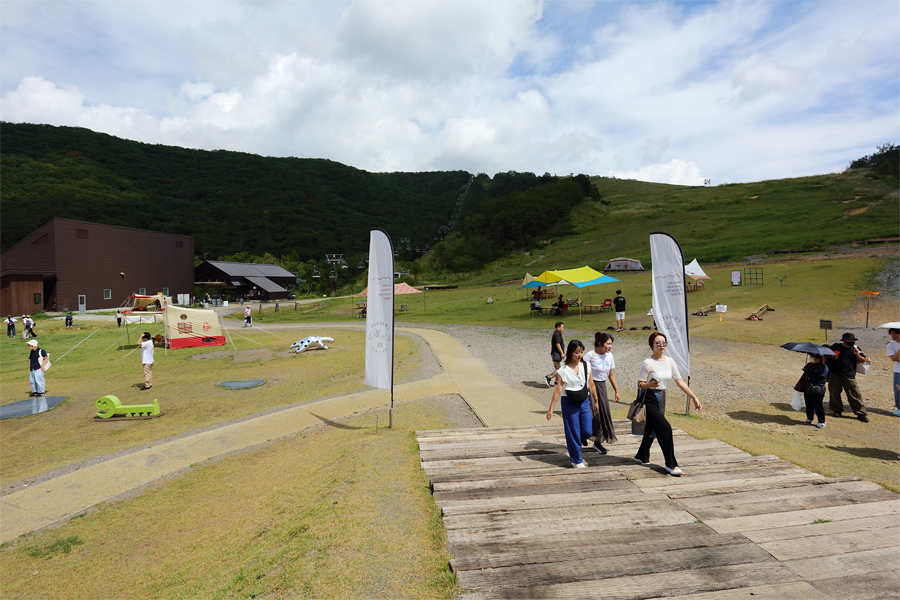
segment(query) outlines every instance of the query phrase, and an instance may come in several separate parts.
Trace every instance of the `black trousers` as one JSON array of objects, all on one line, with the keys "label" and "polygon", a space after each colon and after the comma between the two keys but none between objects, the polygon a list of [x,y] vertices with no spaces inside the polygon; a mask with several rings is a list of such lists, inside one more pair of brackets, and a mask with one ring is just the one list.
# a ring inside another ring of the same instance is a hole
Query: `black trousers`
[{"label": "black trousers", "polygon": [[657,401],[653,399],[645,402],[646,410],[646,420],[644,433],[641,444],[635,457],[643,462],[649,462],[649,454],[653,441],[651,434],[655,434],[664,456],[666,466],[673,469],[678,466],[674,452],[674,444],[671,426],[660,409]]}]

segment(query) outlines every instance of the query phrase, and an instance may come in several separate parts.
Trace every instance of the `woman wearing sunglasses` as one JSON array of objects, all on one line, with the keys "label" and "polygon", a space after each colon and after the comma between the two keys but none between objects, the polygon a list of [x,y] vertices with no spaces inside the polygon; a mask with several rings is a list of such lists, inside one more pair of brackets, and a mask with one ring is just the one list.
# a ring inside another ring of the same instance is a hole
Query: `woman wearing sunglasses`
[{"label": "woman wearing sunglasses", "polygon": [[642,464],[649,464],[649,454],[654,434],[659,443],[665,459],[665,470],[673,476],[681,476],[683,472],[679,469],[674,453],[674,445],[671,426],[664,415],[666,387],[672,382],[689,396],[697,411],[701,411],[701,402],[683,380],[673,359],[665,355],[668,340],[663,333],[655,332],[649,336],[649,345],[652,351],[651,356],[642,362],[639,373],[639,389],[645,390],[646,421],[643,438],[635,459]]}]

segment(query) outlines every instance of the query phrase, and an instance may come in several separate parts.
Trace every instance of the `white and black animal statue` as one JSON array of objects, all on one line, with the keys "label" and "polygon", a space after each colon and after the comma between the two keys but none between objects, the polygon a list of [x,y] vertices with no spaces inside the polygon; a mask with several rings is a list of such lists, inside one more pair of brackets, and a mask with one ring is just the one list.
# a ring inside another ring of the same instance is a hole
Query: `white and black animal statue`
[{"label": "white and black animal statue", "polygon": [[289,348],[296,348],[296,353],[300,353],[310,349],[315,349],[319,348],[324,349],[328,349],[324,342],[334,342],[333,338],[316,336],[310,336],[293,343]]}]

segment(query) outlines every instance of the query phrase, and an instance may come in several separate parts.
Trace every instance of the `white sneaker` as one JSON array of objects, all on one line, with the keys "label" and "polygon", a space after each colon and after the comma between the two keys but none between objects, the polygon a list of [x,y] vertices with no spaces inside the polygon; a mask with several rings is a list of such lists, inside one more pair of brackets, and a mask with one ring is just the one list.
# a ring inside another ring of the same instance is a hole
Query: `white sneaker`
[{"label": "white sneaker", "polygon": [[572,463],[573,467],[576,468],[586,468],[586,466],[584,462],[580,462],[582,463]]},{"label": "white sneaker", "polygon": [[825,422],[821,422],[816,425],[817,428],[822,428],[826,427],[826,423]]},{"label": "white sneaker", "polygon": [[649,463],[650,462],[645,462],[639,458],[635,457],[635,460],[639,462],[642,465],[648,465]]},{"label": "white sneaker", "polygon": [[666,466],[665,468],[668,473],[674,476],[678,477],[682,475],[684,473],[679,469],[681,468],[676,467],[672,469]]}]

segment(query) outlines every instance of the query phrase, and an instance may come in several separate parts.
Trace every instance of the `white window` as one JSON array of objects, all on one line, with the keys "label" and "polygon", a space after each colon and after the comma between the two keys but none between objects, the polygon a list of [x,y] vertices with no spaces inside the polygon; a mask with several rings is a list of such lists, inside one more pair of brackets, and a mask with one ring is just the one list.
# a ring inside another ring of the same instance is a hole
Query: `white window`
[{"label": "white window", "polygon": [[146,288],[139,288],[138,293],[138,295],[146,295]]},{"label": "white window", "polygon": [[103,299],[106,300],[110,300],[111,298],[111,289],[104,289],[103,292]]}]

